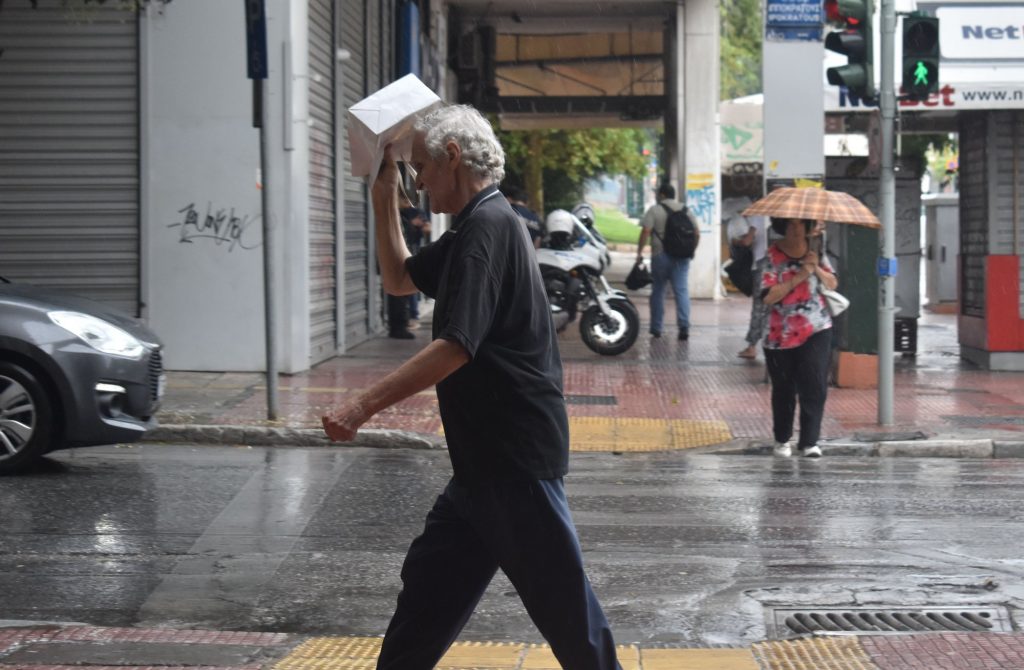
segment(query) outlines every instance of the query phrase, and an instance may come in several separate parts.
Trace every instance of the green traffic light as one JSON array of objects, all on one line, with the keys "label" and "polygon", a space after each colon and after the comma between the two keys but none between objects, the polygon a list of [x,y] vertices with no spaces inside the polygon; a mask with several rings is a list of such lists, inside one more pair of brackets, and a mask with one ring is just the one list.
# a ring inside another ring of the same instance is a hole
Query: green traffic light
[{"label": "green traffic light", "polygon": [[903,78],[902,85],[903,92],[912,99],[923,100],[938,92],[941,53],[939,41],[940,34],[938,18],[915,12],[903,18],[902,65]]},{"label": "green traffic light", "polygon": [[925,63],[921,61],[917,61],[914,73],[914,86],[929,86],[929,80],[928,75],[929,73],[929,69]]}]

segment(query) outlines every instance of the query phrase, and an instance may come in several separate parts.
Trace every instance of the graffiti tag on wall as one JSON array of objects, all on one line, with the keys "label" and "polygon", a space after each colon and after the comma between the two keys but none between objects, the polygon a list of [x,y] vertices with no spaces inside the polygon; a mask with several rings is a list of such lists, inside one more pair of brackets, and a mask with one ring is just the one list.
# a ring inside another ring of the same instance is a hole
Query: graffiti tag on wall
[{"label": "graffiti tag on wall", "polygon": [[709,174],[691,174],[687,176],[686,189],[686,204],[690,212],[697,219],[701,233],[710,233],[715,220],[715,184],[713,176]]},{"label": "graffiti tag on wall", "polygon": [[177,212],[181,220],[166,226],[170,228],[178,228],[178,243],[190,244],[198,240],[212,240],[216,246],[227,245],[227,251],[231,252],[237,248],[247,250],[258,248],[261,244],[259,228],[252,225],[261,220],[259,216],[237,216],[234,208],[222,208],[215,210],[211,203],[207,204],[205,215],[201,215],[194,203],[190,203]]}]

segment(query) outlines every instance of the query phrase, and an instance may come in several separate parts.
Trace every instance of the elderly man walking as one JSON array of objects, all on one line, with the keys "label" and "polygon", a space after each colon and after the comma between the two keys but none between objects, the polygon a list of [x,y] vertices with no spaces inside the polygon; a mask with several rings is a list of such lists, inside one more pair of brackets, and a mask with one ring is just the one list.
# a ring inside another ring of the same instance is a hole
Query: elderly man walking
[{"label": "elderly man walking", "polygon": [[325,429],[331,440],[351,440],[360,426],[378,411],[435,384],[454,474],[428,514],[422,534],[411,543],[401,574],[403,587],[376,666],[381,670],[427,670],[434,667],[459,634],[498,568],[509,577],[532,619],[565,670],[620,670],[610,628],[583,569],[581,551],[562,487],[568,464],[568,422],[562,390],[562,366],[544,289],[528,233],[496,186],[504,176],[504,152],[489,123],[471,106],[445,106],[429,113],[416,124],[410,166],[417,172],[416,187],[429,193],[432,211],[456,214],[450,231],[412,257],[402,238],[398,208],[399,173],[394,161],[386,160],[373,187],[378,257],[386,292],[403,296],[419,290],[435,299],[432,342],[398,369],[323,418]]}]

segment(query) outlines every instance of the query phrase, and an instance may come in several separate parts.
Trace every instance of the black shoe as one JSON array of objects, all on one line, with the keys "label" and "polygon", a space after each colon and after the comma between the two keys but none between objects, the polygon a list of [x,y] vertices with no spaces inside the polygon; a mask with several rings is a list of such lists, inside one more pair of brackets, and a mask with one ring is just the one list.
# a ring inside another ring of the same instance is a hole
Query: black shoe
[{"label": "black shoe", "polygon": [[689,328],[681,328],[678,333],[678,340],[685,341],[689,339]]},{"label": "black shoe", "polygon": [[659,338],[661,337],[661,333],[659,332],[651,331],[650,333],[651,337],[655,338]]},{"label": "black shoe", "polygon": [[407,330],[401,331],[394,331],[389,333],[388,337],[395,339],[402,339],[406,340],[415,339],[415,335]]}]

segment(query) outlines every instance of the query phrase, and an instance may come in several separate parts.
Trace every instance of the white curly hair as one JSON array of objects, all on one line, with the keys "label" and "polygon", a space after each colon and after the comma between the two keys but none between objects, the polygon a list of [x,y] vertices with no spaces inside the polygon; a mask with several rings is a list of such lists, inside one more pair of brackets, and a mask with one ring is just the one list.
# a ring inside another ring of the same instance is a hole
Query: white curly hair
[{"label": "white curly hair", "polygon": [[444,156],[447,143],[451,141],[456,143],[462,151],[461,159],[476,176],[487,178],[498,184],[504,177],[505,153],[490,124],[479,111],[469,105],[445,105],[432,110],[419,119],[415,125],[415,130],[423,134],[427,150],[432,158],[438,159]]}]

